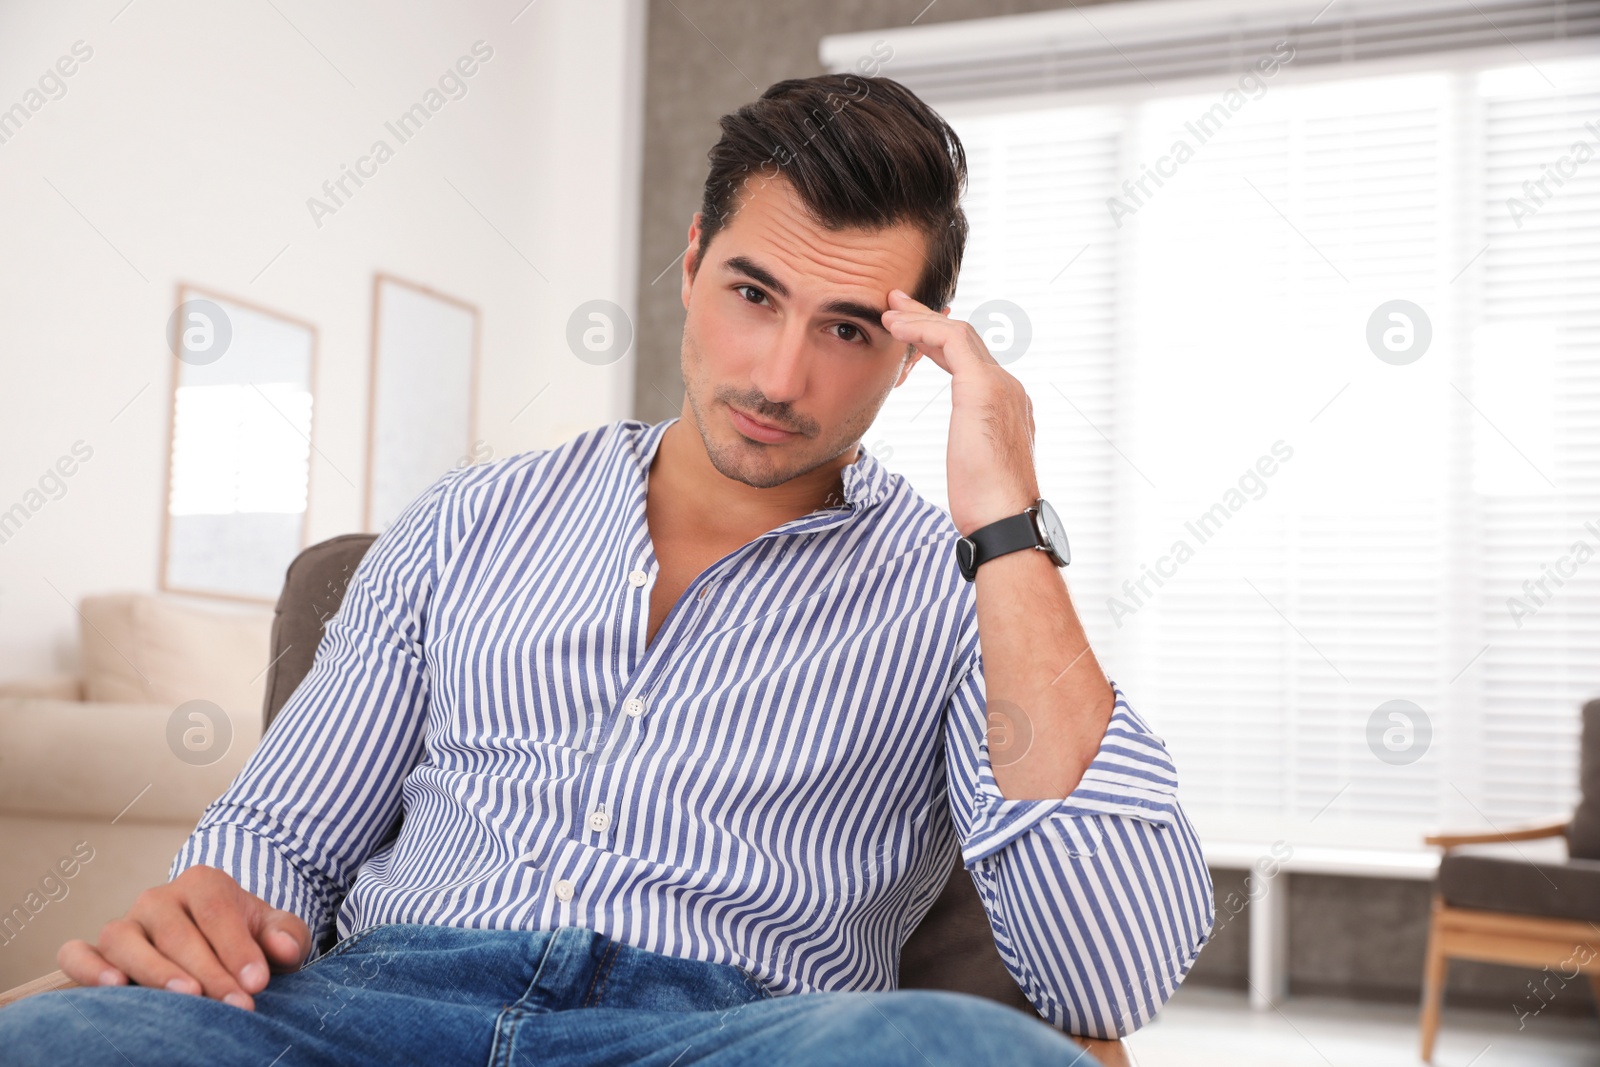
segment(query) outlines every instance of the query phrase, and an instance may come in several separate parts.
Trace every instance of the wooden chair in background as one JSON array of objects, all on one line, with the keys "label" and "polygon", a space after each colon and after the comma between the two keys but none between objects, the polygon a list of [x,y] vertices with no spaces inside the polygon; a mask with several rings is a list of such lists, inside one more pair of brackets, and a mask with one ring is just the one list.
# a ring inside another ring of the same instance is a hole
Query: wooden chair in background
[{"label": "wooden chair in background", "polygon": [[[1467,959],[1542,969],[1544,976],[1534,984],[1525,1011],[1536,1015],[1547,999],[1587,984],[1600,1004],[1600,702],[1599,698],[1584,705],[1580,746],[1580,804],[1572,819],[1504,832],[1435,835],[1425,841],[1443,849],[1434,901],[1425,964],[1421,1018],[1422,1060],[1432,1062],[1449,959]],[[1566,860],[1533,860],[1518,851],[1515,844],[1564,836],[1568,842]],[[1476,846],[1509,846],[1509,854]]]}]

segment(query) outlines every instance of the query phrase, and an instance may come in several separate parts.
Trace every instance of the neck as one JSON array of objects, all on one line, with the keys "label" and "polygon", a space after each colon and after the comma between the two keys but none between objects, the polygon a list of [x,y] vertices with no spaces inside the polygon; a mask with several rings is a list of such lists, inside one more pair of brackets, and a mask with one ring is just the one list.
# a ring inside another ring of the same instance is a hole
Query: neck
[{"label": "neck", "polygon": [[723,475],[711,461],[691,414],[687,411],[665,431],[651,464],[648,489],[653,506],[669,502],[682,502],[700,516],[696,523],[704,526],[708,536],[730,535],[747,537],[751,530],[763,533],[817,510],[844,504],[842,470],[859,456],[859,444],[832,461],[771,488],[757,488]]}]

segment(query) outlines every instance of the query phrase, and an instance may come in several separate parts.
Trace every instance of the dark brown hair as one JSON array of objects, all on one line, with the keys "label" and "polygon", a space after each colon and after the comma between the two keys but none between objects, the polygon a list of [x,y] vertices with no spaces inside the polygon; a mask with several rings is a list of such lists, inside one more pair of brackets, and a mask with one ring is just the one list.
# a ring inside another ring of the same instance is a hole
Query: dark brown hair
[{"label": "dark brown hair", "polygon": [[879,229],[910,221],[928,240],[928,258],[913,297],[937,312],[953,299],[969,226],[960,202],[967,181],[966,155],[958,137],[945,121],[902,84],[885,77],[834,74],[780,81],[770,86],[759,99],[721,117],[722,138],[709,150],[710,168],[704,189],[696,272],[713,237],[732,219],[740,192],[752,181],[787,179],[817,223],[831,230],[847,228]]}]

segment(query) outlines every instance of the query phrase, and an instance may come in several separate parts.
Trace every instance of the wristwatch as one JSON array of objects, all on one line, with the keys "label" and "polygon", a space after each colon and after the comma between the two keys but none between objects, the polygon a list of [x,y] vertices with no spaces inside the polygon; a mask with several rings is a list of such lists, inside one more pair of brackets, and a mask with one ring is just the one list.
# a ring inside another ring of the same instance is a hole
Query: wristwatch
[{"label": "wristwatch", "polygon": [[989,524],[958,540],[956,544],[957,563],[963,578],[970,582],[974,582],[977,568],[989,560],[1015,551],[1032,548],[1047,552],[1056,567],[1069,565],[1070,551],[1065,530],[1055,511],[1044,498],[1039,498],[1035,504],[1021,513]]}]

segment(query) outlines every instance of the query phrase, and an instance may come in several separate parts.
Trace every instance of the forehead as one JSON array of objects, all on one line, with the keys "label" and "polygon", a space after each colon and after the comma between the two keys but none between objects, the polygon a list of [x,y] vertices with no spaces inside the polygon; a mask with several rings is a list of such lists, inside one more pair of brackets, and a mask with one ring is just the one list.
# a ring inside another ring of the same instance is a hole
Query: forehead
[{"label": "forehead", "polygon": [[832,231],[813,218],[789,181],[752,176],[733,199],[733,217],[712,241],[717,261],[743,253],[762,262],[795,291],[865,288],[879,297],[895,287],[913,293],[922,275],[926,261],[927,239],[909,221],[878,229],[846,228]]}]

